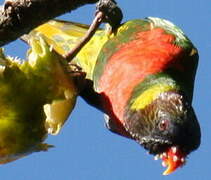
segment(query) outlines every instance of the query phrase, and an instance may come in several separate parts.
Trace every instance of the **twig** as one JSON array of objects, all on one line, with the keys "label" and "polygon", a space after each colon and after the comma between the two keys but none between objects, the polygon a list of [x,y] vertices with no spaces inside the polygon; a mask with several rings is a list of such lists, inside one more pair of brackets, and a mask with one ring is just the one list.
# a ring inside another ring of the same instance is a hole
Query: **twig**
[{"label": "twig", "polygon": [[16,39],[24,34],[28,33],[34,28],[43,23],[60,15],[75,9],[83,5],[90,3],[95,3],[99,0],[12,0],[7,0],[4,6],[0,6],[0,46],[4,45]]},{"label": "twig", "polygon": [[114,1],[116,0],[99,0],[99,1],[96,6],[96,12],[95,17],[86,34],[85,35],[79,42],[75,47],[66,54],[64,56],[68,62],[70,62],[84,46],[92,37],[102,22],[108,22],[114,31],[120,24],[123,17],[123,15],[121,9],[118,7],[116,2]]},{"label": "twig", "polygon": [[104,14],[101,12],[97,12],[97,13],[93,21],[86,34],[74,48],[66,54],[65,53],[64,58],[66,58],[68,62],[70,62],[84,46],[91,38],[94,34],[102,22],[104,17]]}]

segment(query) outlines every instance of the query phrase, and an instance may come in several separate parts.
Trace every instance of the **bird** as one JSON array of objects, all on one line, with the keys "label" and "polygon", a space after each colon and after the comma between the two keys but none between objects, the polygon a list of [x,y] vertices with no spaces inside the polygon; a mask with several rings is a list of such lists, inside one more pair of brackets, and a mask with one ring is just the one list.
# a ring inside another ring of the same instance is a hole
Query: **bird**
[{"label": "bird", "polygon": [[19,58],[5,55],[3,49],[0,49],[0,105],[1,109],[0,116],[0,164],[3,164],[11,162],[26,156],[34,152],[45,151],[54,146],[44,142],[48,135],[49,134],[54,135],[58,134],[62,127],[74,108],[78,93],[77,89],[71,76],[68,69],[69,67],[58,53],[54,52],[50,46],[41,38],[30,38],[30,45],[31,47],[28,52],[27,60],[23,60]]},{"label": "bird", "polygon": [[[108,25],[104,28],[99,28],[90,40],[72,60],[71,64],[78,64],[86,74],[87,85],[79,95],[84,98],[87,103],[97,108],[105,114],[105,123],[107,128],[111,131],[122,136],[134,140],[148,151],[149,153],[162,160],[162,165],[168,167],[162,175],[167,175],[175,171],[178,167],[182,167],[186,163],[186,158],[190,153],[198,148],[200,144],[201,134],[200,126],[193,108],[192,103],[194,83],[198,62],[198,51],[182,30],[171,22],[167,20],[156,17],[150,17],[143,19],[134,19],[121,24],[115,29],[112,30]],[[86,33],[90,26],[78,23],[59,20],[52,20],[34,29],[29,35],[41,35],[48,44],[52,46],[55,51],[61,55],[68,53]]]}]

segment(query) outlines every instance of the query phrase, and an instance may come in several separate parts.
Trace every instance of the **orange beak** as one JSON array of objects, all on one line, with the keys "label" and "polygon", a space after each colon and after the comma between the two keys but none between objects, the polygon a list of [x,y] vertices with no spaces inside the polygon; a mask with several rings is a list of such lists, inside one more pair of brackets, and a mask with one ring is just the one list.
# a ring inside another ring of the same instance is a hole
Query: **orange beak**
[{"label": "orange beak", "polygon": [[167,168],[163,173],[163,175],[168,175],[173,172],[179,167],[182,167],[185,163],[185,157],[184,153],[182,153],[178,147],[174,146],[170,148],[169,148],[165,154],[167,155],[165,157],[163,154],[162,158],[163,162],[161,163],[166,166],[167,166]]},{"label": "orange beak", "polygon": [[162,165],[167,168],[163,173],[163,175],[168,175],[175,171],[178,167],[182,167],[185,163],[185,159],[186,155],[182,152],[181,151],[177,146],[173,146],[171,147],[165,152],[161,154],[155,156],[155,160],[158,160],[156,159],[161,158],[162,160]]}]

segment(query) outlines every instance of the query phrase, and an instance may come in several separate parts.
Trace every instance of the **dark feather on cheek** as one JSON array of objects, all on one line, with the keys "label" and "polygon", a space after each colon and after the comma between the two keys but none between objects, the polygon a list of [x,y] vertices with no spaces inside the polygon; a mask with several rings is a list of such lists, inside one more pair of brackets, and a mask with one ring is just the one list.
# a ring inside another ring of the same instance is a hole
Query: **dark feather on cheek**
[{"label": "dark feather on cheek", "polygon": [[175,92],[165,92],[150,104],[143,109],[141,109],[138,111],[131,111],[129,108],[126,112],[125,126],[127,131],[130,133],[133,138],[152,154],[155,154],[163,152],[168,148],[173,145],[181,147],[184,152],[188,154],[199,146],[200,142],[200,130],[199,125],[193,110],[191,106],[189,106],[185,98],[181,95]]}]

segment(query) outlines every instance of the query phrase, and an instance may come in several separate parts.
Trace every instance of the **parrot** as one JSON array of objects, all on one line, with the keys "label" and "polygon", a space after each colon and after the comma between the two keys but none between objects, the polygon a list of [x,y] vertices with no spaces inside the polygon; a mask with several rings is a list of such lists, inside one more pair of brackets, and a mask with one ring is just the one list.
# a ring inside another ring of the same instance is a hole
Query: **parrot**
[{"label": "parrot", "polygon": [[[192,105],[193,91],[195,78],[198,62],[198,51],[181,29],[168,20],[156,17],[149,17],[144,19],[134,19],[121,24],[116,29],[112,29],[108,25],[104,28],[99,28],[90,40],[72,60],[71,63],[79,65],[86,74],[87,83],[85,89],[78,94],[89,104],[97,108],[105,114],[105,123],[107,128],[111,131],[124,137],[130,138],[139,144],[157,159],[161,159],[163,166],[168,167],[162,175],[167,175],[175,171],[178,167],[182,167],[185,163],[188,155],[199,147],[201,136],[200,126]],[[50,20],[50,21],[38,27],[28,34],[31,36],[39,35],[43,37],[48,44],[52,46],[55,51],[61,55],[68,53],[86,33],[90,26],[78,23],[59,20]]]},{"label": "parrot", "polygon": [[31,48],[28,52],[26,61],[16,57],[6,56],[3,49],[0,49],[0,105],[1,109],[0,114],[0,164],[8,163],[21,158],[34,152],[45,151],[54,146],[44,143],[44,142],[48,134],[57,135],[74,108],[78,92],[71,75],[69,67],[64,59],[49,46],[41,37],[37,38],[30,38],[30,44]]}]

